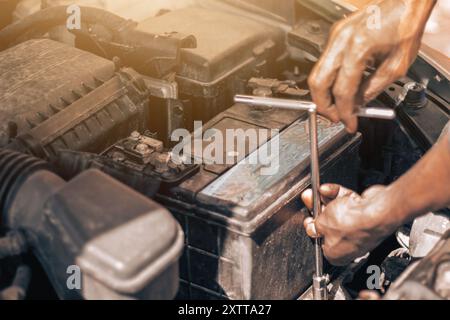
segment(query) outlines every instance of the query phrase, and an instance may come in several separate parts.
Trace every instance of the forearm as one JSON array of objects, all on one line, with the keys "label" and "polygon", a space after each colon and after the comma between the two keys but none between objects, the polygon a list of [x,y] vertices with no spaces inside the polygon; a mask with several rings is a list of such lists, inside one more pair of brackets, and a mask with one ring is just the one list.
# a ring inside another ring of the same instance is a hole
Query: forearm
[{"label": "forearm", "polygon": [[[438,1],[439,0],[401,0],[406,7],[412,12],[416,13],[418,16],[429,15],[435,6]],[[425,23],[429,19],[425,19]],[[420,21],[415,21],[418,22]]]},{"label": "forearm", "polygon": [[408,30],[412,33],[423,33],[426,24],[438,0],[402,0],[405,5],[405,12],[401,20],[401,26],[404,30]]},{"label": "forearm", "polygon": [[392,216],[396,223],[405,223],[429,211],[441,209],[450,205],[450,126],[447,126],[446,131],[434,147],[407,173],[386,189],[389,200],[393,207],[391,212]]}]

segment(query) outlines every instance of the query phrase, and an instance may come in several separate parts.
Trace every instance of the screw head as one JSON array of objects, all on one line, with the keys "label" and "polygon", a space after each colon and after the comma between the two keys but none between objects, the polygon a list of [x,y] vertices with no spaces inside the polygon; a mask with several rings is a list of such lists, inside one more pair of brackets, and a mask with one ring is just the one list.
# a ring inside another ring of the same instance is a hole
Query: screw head
[{"label": "screw head", "polygon": [[142,154],[145,154],[150,152],[150,149],[148,145],[144,144],[138,144],[136,147],[136,151]]},{"label": "screw head", "polygon": [[135,141],[137,141],[141,136],[141,134],[139,132],[135,131],[131,133],[130,138]]},{"label": "screw head", "polygon": [[112,156],[113,160],[115,161],[122,162],[126,159],[125,155],[121,152],[114,152]]},{"label": "screw head", "polygon": [[309,21],[307,27],[309,32],[314,34],[318,34],[322,32],[322,28],[320,24],[316,21],[311,21],[310,23]]}]

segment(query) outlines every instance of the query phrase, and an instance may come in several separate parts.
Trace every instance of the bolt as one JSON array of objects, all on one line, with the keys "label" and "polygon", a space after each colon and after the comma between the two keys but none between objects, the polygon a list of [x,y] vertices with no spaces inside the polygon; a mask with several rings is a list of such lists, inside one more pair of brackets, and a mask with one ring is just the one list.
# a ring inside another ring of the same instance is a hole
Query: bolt
[{"label": "bolt", "polygon": [[260,87],[253,90],[253,94],[256,96],[265,97],[271,97],[272,95],[272,90],[270,88],[264,87]]},{"label": "bolt", "polygon": [[136,141],[140,139],[141,135],[139,132],[135,131],[131,133],[130,138],[134,141]]},{"label": "bolt", "polygon": [[176,115],[178,116],[182,116],[184,112],[182,107],[180,106],[176,106],[174,110]]},{"label": "bolt", "polygon": [[416,82],[409,82],[403,87],[406,91],[406,93],[405,102],[408,107],[417,108],[421,108],[425,106],[427,102],[426,91],[426,86],[423,84]]},{"label": "bolt", "polygon": [[141,154],[146,154],[150,152],[151,151],[148,145],[144,144],[138,144],[136,147],[136,151],[140,153]]},{"label": "bolt", "polygon": [[316,21],[311,21],[310,23],[309,21],[307,27],[309,32],[314,34],[318,34],[322,32],[322,28],[320,24]]},{"label": "bolt", "polygon": [[[266,87],[258,87],[260,88],[256,88],[252,91],[255,96],[264,97],[272,97],[273,93],[271,89]],[[270,106],[257,106],[253,108],[255,109],[253,110],[260,111],[268,111],[272,109]]]},{"label": "bolt", "polygon": [[126,159],[125,155],[121,152],[114,152],[112,156],[113,160],[118,162],[122,162]]}]

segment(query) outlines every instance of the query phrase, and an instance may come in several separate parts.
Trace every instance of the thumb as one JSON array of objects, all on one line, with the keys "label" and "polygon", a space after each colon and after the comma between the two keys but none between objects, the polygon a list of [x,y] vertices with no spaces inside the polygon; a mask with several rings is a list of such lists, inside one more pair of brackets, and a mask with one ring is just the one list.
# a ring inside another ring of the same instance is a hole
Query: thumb
[{"label": "thumb", "polygon": [[304,227],[309,237],[314,238],[312,239],[320,238],[321,236],[316,227],[316,224],[314,219],[310,217],[309,217],[304,220]]}]

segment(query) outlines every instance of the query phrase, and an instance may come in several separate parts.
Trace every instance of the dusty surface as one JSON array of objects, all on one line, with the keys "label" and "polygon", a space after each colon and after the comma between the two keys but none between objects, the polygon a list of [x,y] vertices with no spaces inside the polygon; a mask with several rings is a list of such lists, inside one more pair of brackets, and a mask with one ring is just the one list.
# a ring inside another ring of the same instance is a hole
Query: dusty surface
[{"label": "dusty surface", "polygon": [[[66,5],[75,3],[81,5],[102,8],[124,17],[132,19],[137,21],[141,21],[149,17],[157,14],[160,10],[167,9],[173,10],[187,6],[195,2],[195,0],[74,0],[47,0],[48,5]],[[28,15],[39,10],[40,6],[41,0],[22,0],[19,4],[14,15],[16,20]]]},{"label": "dusty surface", "polygon": [[[47,0],[48,5],[68,4],[75,3],[103,8],[117,14],[137,21],[141,21],[148,17],[156,15],[160,10],[167,9],[174,10],[195,4],[198,0],[75,0]],[[427,26],[423,41],[424,46],[423,50],[447,70],[450,72],[450,36],[447,31],[450,30],[450,1],[439,1]],[[19,4],[14,15],[16,20],[28,15],[39,10],[40,6],[41,0],[22,0]],[[376,0],[332,0],[338,3],[343,4],[354,9],[363,8]]]}]

